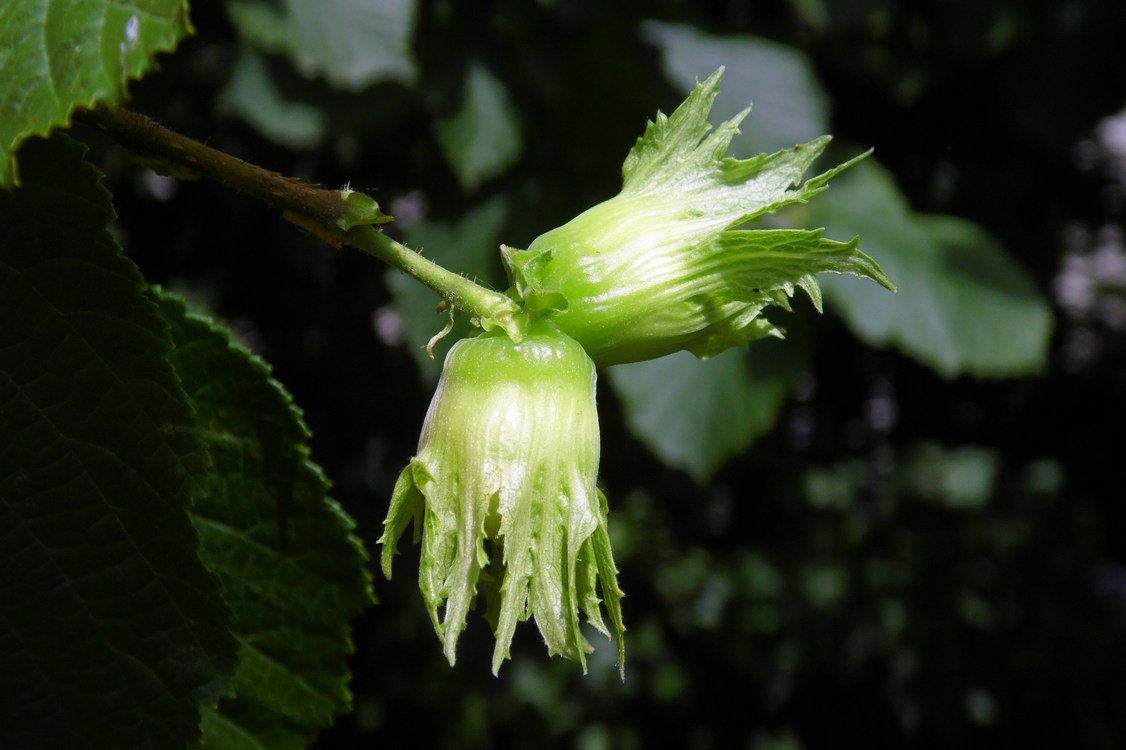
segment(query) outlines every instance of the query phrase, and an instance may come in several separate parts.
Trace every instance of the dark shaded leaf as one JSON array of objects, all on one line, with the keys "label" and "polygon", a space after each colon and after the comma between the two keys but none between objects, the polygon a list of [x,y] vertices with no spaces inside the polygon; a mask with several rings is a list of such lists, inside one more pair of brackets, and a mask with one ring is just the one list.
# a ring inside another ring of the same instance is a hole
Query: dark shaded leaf
[{"label": "dark shaded leaf", "polygon": [[182,302],[166,292],[155,292],[161,311],[171,328],[175,348],[169,356],[199,417],[200,436],[210,449],[213,463],[205,492],[196,500],[191,513],[201,534],[203,562],[220,577],[234,614],[232,629],[241,644],[233,684],[235,695],[204,715],[204,745],[225,748],[302,748],[338,714],[350,709],[347,658],[351,652],[350,623],[372,599],[366,552],[351,531],[355,524],[328,495],[328,481],[309,457],[307,428],[287,392],[271,376],[267,365],[231,341],[228,333],[213,322],[187,312]]},{"label": "dark shaded leaf", "polygon": [[7,748],[178,748],[197,736],[200,704],[214,704],[225,687],[236,651],[216,581],[197,557],[198,538],[186,511],[207,464],[206,448],[197,438],[192,412],[165,355],[171,346],[166,328],[144,291],[141,277],[104,228],[114,215],[95,171],[81,162],[82,147],[64,139],[29,142],[23,150],[24,187],[0,196],[0,668],[0,746]]}]

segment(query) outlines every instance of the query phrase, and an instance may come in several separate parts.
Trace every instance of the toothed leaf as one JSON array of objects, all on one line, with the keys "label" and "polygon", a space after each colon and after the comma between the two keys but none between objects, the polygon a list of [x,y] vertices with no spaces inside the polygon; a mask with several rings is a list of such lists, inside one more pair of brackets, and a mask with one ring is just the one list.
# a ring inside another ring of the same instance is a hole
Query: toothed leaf
[{"label": "toothed leaf", "polygon": [[53,128],[67,125],[75,108],[101,104],[114,105],[124,101],[126,84],[153,67],[156,53],[172,50],[181,39],[191,32],[185,0],[134,0],[127,4],[110,0],[6,0],[0,6],[0,189],[19,183],[14,152],[27,137],[47,135]]}]

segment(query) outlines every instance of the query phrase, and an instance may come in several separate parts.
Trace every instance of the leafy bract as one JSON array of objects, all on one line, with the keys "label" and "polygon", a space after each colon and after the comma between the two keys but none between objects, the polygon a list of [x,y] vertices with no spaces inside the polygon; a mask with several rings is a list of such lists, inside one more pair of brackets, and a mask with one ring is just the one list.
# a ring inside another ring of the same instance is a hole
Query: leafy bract
[{"label": "leafy bract", "polygon": [[[519,345],[499,330],[459,341],[448,354],[436,392],[426,416],[417,452],[396,483],[383,537],[382,571],[390,578],[398,539],[413,521],[415,539],[422,540],[419,584],[451,667],[456,662],[456,646],[481,583],[488,597],[487,615],[496,636],[493,660],[494,674],[507,658],[517,623],[533,617],[550,653],[577,660],[586,671],[585,654],[593,651],[582,631],[580,614],[601,633],[617,639],[620,669],[624,669],[620,593],[609,543],[606,499],[596,486],[600,446],[593,363],[579,345],[547,323],[540,322],[529,328]],[[603,604],[611,622],[608,628],[600,612]]]},{"label": "leafy bract", "polygon": [[23,187],[0,195],[0,697],[0,746],[7,748],[176,748],[197,737],[201,705],[213,705],[225,688],[235,652],[217,582],[197,556],[198,538],[186,511],[209,461],[187,399],[165,357],[172,344],[165,326],[145,293],[143,281],[105,229],[114,214],[95,170],[81,162],[82,146],[58,137],[51,142],[29,141],[20,153],[25,167]]},{"label": "leafy bract", "polygon": [[351,532],[354,523],[328,495],[328,481],[309,457],[307,430],[288,393],[273,379],[265,363],[235,344],[218,324],[188,312],[181,300],[159,290],[154,295],[170,327],[175,347],[168,357],[177,370],[199,421],[198,435],[210,449],[212,464],[206,484],[190,511],[200,533],[204,563],[219,576],[234,615],[232,629],[240,644],[233,684],[234,694],[204,714],[203,746],[227,748],[303,748],[340,713],[351,707],[346,658],[351,653],[350,622],[373,599],[363,546]]},{"label": "leafy bract", "polygon": [[14,155],[21,142],[32,135],[46,135],[51,129],[67,124],[74,109],[100,104],[116,104],[124,100],[127,81],[140,76],[152,67],[155,53],[171,50],[191,30],[185,0],[9,0],[0,4],[0,188],[7,188],[18,180]]},{"label": "leafy bract", "polygon": [[357,91],[381,81],[395,81],[410,85],[418,75],[410,49],[417,13],[417,0],[283,0],[279,3],[260,0],[236,0],[227,5],[230,16],[246,41],[266,52],[285,55],[302,74],[308,77],[322,76],[335,87]]},{"label": "leafy bract", "polygon": [[809,207],[805,219],[824,223],[831,231],[863,233],[865,247],[877,254],[901,287],[901,295],[874,295],[845,279],[825,279],[825,293],[856,334],[873,346],[894,346],[949,378],[963,373],[979,376],[1006,376],[1032,373],[1044,366],[1052,323],[1050,308],[1025,270],[982,228],[961,218],[913,213],[886,170],[871,162],[843,179],[837,189]]},{"label": "leafy bract", "polygon": [[739,229],[742,225],[791,204],[803,203],[825,190],[830,179],[868,154],[862,155],[803,182],[803,174],[829,143],[828,136],[785,150],[741,160],[724,156],[746,110],[712,130],[707,119],[723,73],[720,69],[697,87],[670,117],[659,112],[625,159],[621,193],[536,238],[526,251],[507,252],[504,257],[516,291],[530,308],[537,299],[552,301],[555,324],[583,345],[600,366],[655,358],[684,348],[704,358],[778,331],[759,315],[767,305],[787,306],[794,287],[803,287],[818,305],[820,294],[815,274],[831,271],[868,277],[893,290],[892,282],[856,244],[830,241],[816,232]]},{"label": "leafy bract", "polygon": [[709,115],[717,96],[724,69],[720,68],[696,87],[670,117],[659,112],[630,152],[623,165],[623,193],[665,193],[669,201],[683,206],[684,210],[698,212],[710,223],[726,227],[749,221],[791,203],[803,202],[823,191],[831,178],[853,164],[854,160],[802,183],[803,174],[824,150],[832,138],[822,135],[806,143],[768,155],[763,153],[747,159],[725,158],[732,140],[751,108],[747,107],[710,132]]},{"label": "leafy bract", "polygon": [[754,107],[754,115],[741,134],[734,138],[730,150],[736,157],[747,157],[763,151],[769,152],[786,148],[795,142],[812,140],[828,130],[828,100],[807,57],[794,47],[750,35],[711,35],[689,25],[646,20],[641,25],[643,36],[659,49],[665,77],[678,88],[690,88],[695,81],[721,66],[727,69],[724,90],[716,100],[713,113],[718,119],[725,120],[733,117],[751,102]]}]

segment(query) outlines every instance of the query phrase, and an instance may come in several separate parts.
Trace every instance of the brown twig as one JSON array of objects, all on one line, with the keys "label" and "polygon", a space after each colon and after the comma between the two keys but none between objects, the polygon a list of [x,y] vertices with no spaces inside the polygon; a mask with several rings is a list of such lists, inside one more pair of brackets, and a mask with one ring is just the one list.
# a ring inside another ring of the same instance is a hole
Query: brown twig
[{"label": "brown twig", "polygon": [[166,163],[187,171],[208,177],[282,210],[291,221],[299,217],[301,225],[338,245],[341,232],[340,220],[345,214],[345,201],[341,191],[322,188],[256,166],[168,129],[146,116],[121,108],[99,107],[75,112],[75,120],[97,128],[138,156],[157,163]]},{"label": "brown twig", "polygon": [[519,305],[504,294],[483,287],[460,275],[448,270],[388,237],[373,226],[392,221],[370,197],[350,190],[330,190],[263,169],[175,132],[138,113],[116,108],[100,107],[76,112],[74,120],[97,128],[158,170],[183,177],[206,176],[282,210],[286,219],[317,235],[337,247],[346,242],[411,275],[436,292],[451,305],[467,312],[483,322],[503,327],[516,342],[523,337],[522,320],[517,320]]}]

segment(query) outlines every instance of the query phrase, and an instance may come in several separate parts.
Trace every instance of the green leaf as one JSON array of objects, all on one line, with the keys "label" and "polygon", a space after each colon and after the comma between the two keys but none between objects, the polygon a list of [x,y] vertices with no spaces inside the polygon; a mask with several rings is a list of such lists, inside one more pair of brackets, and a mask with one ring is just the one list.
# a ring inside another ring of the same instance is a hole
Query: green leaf
[{"label": "green leaf", "polygon": [[792,342],[762,342],[755,344],[752,357],[741,351],[730,350],[704,362],[683,351],[659,359],[608,368],[606,375],[622,401],[627,425],[631,432],[667,465],[684,470],[701,483],[717,470],[724,461],[744,449],[772,428],[799,368],[795,361]]},{"label": "green leaf", "polygon": [[732,142],[732,153],[738,157],[745,157],[764,152],[768,153],[788,147],[794,143],[812,140],[828,130],[828,99],[820,87],[809,60],[795,48],[753,36],[713,36],[688,25],[650,21],[642,22],[643,36],[659,49],[666,78],[678,89],[687,89],[719,67],[726,67],[725,88],[715,105],[715,115],[723,121],[732,118],[750,104],[754,105],[754,114],[742,135]]},{"label": "green leaf", "polygon": [[416,65],[409,51],[417,16],[417,0],[282,0],[278,3],[259,0],[236,0],[227,5],[230,16],[245,40],[265,52],[285,55],[299,72],[308,77],[322,76],[336,88],[358,91],[380,81],[396,81],[408,85],[413,84],[417,77]]},{"label": "green leaf", "polygon": [[310,460],[307,444],[309,434],[288,393],[271,376],[267,365],[231,341],[227,332],[212,321],[187,312],[181,300],[159,290],[155,294],[176,346],[169,356],[198,415],[200,436],[210,448],[213,463],[207,486],[192,508],[192,516],[201,534],[203,561],[219,576],[234,614],[232,629],[239,642],[239,661],[234,677],[234,695],[205,713],[203,745],[225,748],[303,748],[340,713],[350,708],[347,659],[352,650],[350,623],[372,600],[366,554],[359,540],[351,534],[354,523],[328,495],[328,483],[318,466]]},{"label": "green leaf", "polygon": [[[509,212],[507,201],[499,197],[475,207],[454,224],[421,220],[409,226],[405,235],[411,245],[435,262],[473,279],[487,283],[497,281],[499,248],[502,231]],[[440,331],[448,320],[448,314],[436,311],[440,300],[435,293],[415,280],[397,271],[388,271],[387,280],[403,330],[403,337],[424,378],[432,383],[437,381],[445,354],[452,343],[468,334],[470,328],[468,320],[463,316],[459,317],[450,333],[433,347],[433,358],[428,355],[425,347],[428,341]]]},{"label": "green leaf", "polygon": [[311,148],[321,144],[328,127],[328,117],[323,110],[309,103],[286,98],[274,83],[266,62],[262,56],[244,47],[235,64],[231,78],[220,93],[218,101],[220,108],[238,116],[274,142],[295,149]]},{"label": "green leaf", "polygon": [[516,113],[503,84],[483,65],[474,62],[469,68],[464,85],[461,106],[453,116],[439,122],[437,126],[438,143],[466,192],[472,192],[488,180],[500,174],[518,159],[522,149],[521,133]]},{"label": "green leaf", "polygon": [[139,77],[152,67],[155,53],[172,50],[191,30],[185,0],[133,0],[127,4],[116,0],[6,0],[0,7],[0,189],[19,183],[14,154],[24,138],[47,134],[55,127],[67,125],[74,109],[99,104],[114,105],[124,100],[127,81]]},{"label": "green leaf", "polygon": [[29,141],[23,149],[24,187],[0,195],[0,541],[0,746],[8,748],[177,748],[198,736],[199,706],[214,703],[225,689],[237,646],[226,629],[229,617],[214,579],[197,556],[199,540],[186,511],[208,462],[205,446],[197,439],[192,411],[165,356],[171,345],[166,327],[145,294],[143,280],[105,229],[114,214],[95,170],[81,161],[83,146],[58,137],[51,142]]},{"label": "green leaf", "polygon": [[838,277],[822,278],[825,293],[858,337],[875,346],[894,346],[943,375],[1008,376],[1037,372],[1045,363],[1053,319],[1048,305],[1027,273],[992,236],[976,224],[954,217],[913,213],[888,173],[872,162],[862,169],[854,170],[808,208],[802,220],[823,223],[831,233],[861,234],[864,249],[878,257],[888,274],[897,281],[898,295],[876,295],[849,279]]}]

